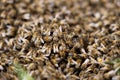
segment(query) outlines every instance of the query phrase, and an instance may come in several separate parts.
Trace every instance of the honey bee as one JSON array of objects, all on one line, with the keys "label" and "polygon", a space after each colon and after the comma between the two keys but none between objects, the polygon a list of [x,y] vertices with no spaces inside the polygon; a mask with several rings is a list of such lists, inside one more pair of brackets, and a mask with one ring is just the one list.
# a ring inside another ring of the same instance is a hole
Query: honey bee
[{"label": "honey bee", "polygon": [[4,69],[2,65],[0,65],[0,71],[2,71]]},{"label": "honey bee", "polygon": [[116,71],[114,70],[112,70],[104,74],[104,76],[107,80],[108,79],[113,76],[115,75]]},{"label": "honey bee", "polygon": [[0,41],[0,49],[4,48],[3,47],[4,42]]},{"label": "honey bee", "polygon": [[44,38],[43,36],[44,41],[49,42],[53,39],[52,38],[51,36],[45,36]]},{"label": "honey bee", "polygon": [[53,52],[55,53],[59,51],[58,49],[58,45],[56,44],[54,44],[53,47]]},{"label": "honey bee", "polygon": [[32,70],[35,69],[35,64],[34,63],[30,63],[27,68],[28,70]]},{"label": "honey bee", "polygon": [[84,69],[86,68],[90,60],[88,59],[87,58],[84,62],[83,64],[82,62],[81,68]]}]

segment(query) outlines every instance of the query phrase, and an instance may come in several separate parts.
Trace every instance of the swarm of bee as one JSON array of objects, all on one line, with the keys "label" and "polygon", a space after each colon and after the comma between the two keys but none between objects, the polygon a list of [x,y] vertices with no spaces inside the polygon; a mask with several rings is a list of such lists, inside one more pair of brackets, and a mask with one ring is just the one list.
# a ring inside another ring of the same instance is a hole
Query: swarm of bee
[{"label": "swarm of bee", "polygon": [[[14,66],[14,62],[17,62],[30,74],[28,75],[34,77],[30,79],[41,80],[120,80],[120,17],[120,1],[118,0],[61,0],[0,0],[0,80],[19,80],[19,77],[15,71],[16,67]],[[27,80],[29,79],[24,79]]]}]

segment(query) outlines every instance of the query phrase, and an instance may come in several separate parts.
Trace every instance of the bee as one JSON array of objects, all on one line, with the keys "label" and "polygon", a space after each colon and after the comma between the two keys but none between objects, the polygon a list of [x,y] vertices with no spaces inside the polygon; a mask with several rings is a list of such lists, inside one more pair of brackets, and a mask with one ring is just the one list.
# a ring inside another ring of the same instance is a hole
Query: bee
[{"label": "bee", "polygon": [[90,53],[89,51],[89,55],[95,58],[96,57],[101,55],[101,53],[97,50],[93,48],[91,51]]},{"label": "bee", "polygon": [[34,49],[30,49],[28,53],[25,55],[28,56],[32,55],[34,51],[32,50]]},{"label": "bee", "polygon": [[118,75],[114,76],[113,75],[112,80],[120,80],[120,76],[116,76]]},{"label": "bee", "polygon": [[58,44],[54,44],[53,47],[53,52],[55,53],[59,51],[58,46]]},{"label": "bee", "polygon": [[45,53],[47,49],[47,47],[45,45],[42,47],[43,48],[39,50],[43,53]]},{"label": "bee", "polygon": [[8,43],[6,44],[11,47],[14,46],[14,41],[16,40],[12,39],[9,39]]},{"label": "bee", "polygon": [[91,60],[87,59],[82,63],[81,68],[84,69],[85,69],[90,61]]},{"label": "bee", "polygon": [[48,46],[46,52],[46,56],[49,56],[51,54],[51,50],[52,50],[51,46]]},{"label": "bee", "polygon": [[0,41],[0,49],[2,49],[4,44],[4,42],[2,41]]},{"label": "bee", "polygon": [[110,79],[109,78],[114,76],[116,73],[116,71],[114,70],[112,70],[104,74],[104,76],[106,79]]},{"label": "bee", "polygon": [[89,59],[90,58],[92,64],[97,63],[98,63],[97,60],[96,60],[92,57],[90,55]]},{"label": "bee", "polygon": [[51,36],[45,36],[43,37],[44,41],[49,42],[53,39],[52,38]]},{"label": "bee", "polygon": [[65,57],[65,55],[66,55],[64,50],[63,50],[59,52],[60,57]]},{"label": "bee", "polygon": [[0,65],[0,71],[4,71],[2,70],[4,69],[2,65]]},{"label": "bee", "polygon": [[28,70],[32,70],[36,68],[34,63],[30,63],[27,68]]},{"label": "bee", "polygon": [[111,24],[110,27],[111,30],[114,31],[119,30],[120,29],[119,25],[115,24]]},{"label": "bee", "polygon": [[80,80],[80,78],[78,76],[74,75],[70,75],[71,77],[71,79],[76,80]]},{"label": "bee", "polygon": [[108,51],[108,50],[101,42],[101,46],[99,47],[97,47],[97,49],[105,53],[109,52]]},{"label": "bee", "polygon": [[25,14],[21,17],[25,20],[30,20],[31,15],[29,14],[31,13],[27,13]]},{"label": "bee", "polygon": [[94,79],[92,80],[104,80],[103,75],[103,74],[104,73],[100,72],[92,78]]},{"label": "bee", "polygon": [[44,35],[49,36],[50,36],[50,30],[52,29],[48,28],[44,33]]},{"label": "bee", "polygon": [[35,75],[35,70],[29,72],[30,76],[35,76],[36,74]]},{"label": "bee", "polygon": [[119,48],[120,46],[120,40],[114,40],[113,42],[115,46]]},{"label": "bee", "polygon": [[105,65],[104,67],[100,68],[100,70],[105,71],[109,71],[111,68],[109,66]]},{"label": "bee", "polygon": [[7,31],[6,35],[9,36],[14,36],[16,29],[16,28],[9,25],[7,25]]},{"label": "bee", "polygon": [[77,59],[76,63],[77,61],[76,68],[80,68],[78,67],[81,65],[82,61],[81,59]]},{"label": "bee", "polygon": [[52,61],[55,67],[59,67],[57,60],[53,59],[52,60]]}]

